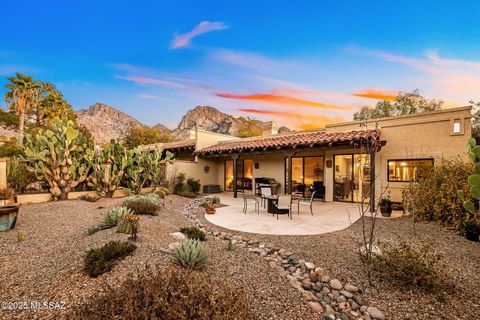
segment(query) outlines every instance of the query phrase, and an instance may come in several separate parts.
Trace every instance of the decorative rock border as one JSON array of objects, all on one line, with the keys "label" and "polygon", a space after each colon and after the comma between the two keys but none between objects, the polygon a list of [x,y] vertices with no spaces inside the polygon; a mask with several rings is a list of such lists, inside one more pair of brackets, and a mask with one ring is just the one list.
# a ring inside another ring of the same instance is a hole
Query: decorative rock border
[{"label": "decorative rock border", "polygon": [[218,240],[232,240],[232,243],[238,247],[246,249],[250,252],[260,255],[269,265],[271,269],[281,277],[286,277],[293,288],[297,289],[310,308],[321,315],[323,319],[338,320],[346,320],[359,319],[370,320],[374,319],[385,320],[384,314],[376,308],[368,305],[367,301],[362,298],[362,290],[350,283],[343,284],[338,280],[325,274],[324,269],[300,258],[290,251],[278,247],[273,243],[263,243],[257,240],[225,232],[211,230],[198,219],[196,212],[200,204],[204,202],[204,198],[198,198],[189,202],[181,209],[181,213],[193,224]]}]

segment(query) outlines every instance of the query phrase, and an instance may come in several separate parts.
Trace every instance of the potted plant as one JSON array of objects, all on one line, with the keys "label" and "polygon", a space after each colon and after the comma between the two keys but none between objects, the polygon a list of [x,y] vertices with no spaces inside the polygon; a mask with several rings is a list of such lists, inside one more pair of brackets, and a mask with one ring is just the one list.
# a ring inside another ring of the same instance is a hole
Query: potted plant
[{"label": "potted plant", "polygon": [[0,206],[4,206],[6,205],[15,203],[14,197],[15,193],[13,189],[9,187],[7,187],[3,189],[0,189]]},{"label": "potted plant", "polygon": [[206,213],[209,214],[214,214],[216,211],[215,206],[213,204],[209,203],[205,206]]},{"label": "potted plant", "polygon": [[389,195],[388,197],[383,197],[381,198],[379,203],[380,211],[383,217],[390,217],[392,212],[392,202]]},{"label": "potted plant", "polygon": [[475,220],[470,218],[463,222],[463,229],[465,233],[467,240],[478,242],[480,241],[479,236],[480,238],[480,224],[478,224]]}]

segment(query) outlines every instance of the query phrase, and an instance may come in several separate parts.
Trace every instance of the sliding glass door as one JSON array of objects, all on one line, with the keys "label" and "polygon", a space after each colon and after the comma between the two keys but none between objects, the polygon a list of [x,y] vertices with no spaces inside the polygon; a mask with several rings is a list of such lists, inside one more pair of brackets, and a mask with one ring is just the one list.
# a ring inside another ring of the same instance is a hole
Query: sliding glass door
[{"label": "sliding glass door", "polygon": [[[316,190],[323,187],[324,175],[324,156],[307,156],[305,157],[292,157],[292,193],[301,193],[305,195],[309,193],[312,189]],[[288,159],[285,159],[285,193],[288,189]]]},{"label": "sliding glass door", "polygon": [[352,154],[348,155],[335,155],[334,161],[335,165],[334,178],[334,200],[339,201],[354,202],[369,201],[370,191],[370,156],[363,154]]},{"label": "sliding glass door", "polygon": [[[237,191],[242,192],[246,190],[253,190],[253,160],[248,160],[238,159],[237,162]],[[228,191],[233,191],[234,175],[233,164],[233,160],[225,160],[225,182],[224,189]]]}]

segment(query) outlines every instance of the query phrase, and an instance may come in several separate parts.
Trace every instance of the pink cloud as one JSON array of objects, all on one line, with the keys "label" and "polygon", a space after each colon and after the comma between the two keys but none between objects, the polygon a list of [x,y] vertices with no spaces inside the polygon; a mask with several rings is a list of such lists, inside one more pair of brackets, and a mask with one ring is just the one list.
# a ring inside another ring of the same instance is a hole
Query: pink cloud
[{"label": "pink cloud", "polygon": [[223,30],[229,27],[222,22],[217,22],[203,21],[195,26],[192,30],[188,32],[183,34],[179,34],[174,37],[170,46],[171,49],[174,49],[191,46],[191,40],[195,37],[204,33],[219,30]]}]

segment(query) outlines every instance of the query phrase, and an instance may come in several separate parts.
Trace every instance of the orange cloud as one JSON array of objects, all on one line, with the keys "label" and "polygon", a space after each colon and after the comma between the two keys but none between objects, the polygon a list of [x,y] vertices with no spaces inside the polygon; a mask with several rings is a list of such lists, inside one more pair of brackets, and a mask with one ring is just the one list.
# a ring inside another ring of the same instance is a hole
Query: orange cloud
[{"label": "orange cloud", "polygon": [[359,97],[372,99],[394,101],[399,92],[389,91],[374,89],[364,89],[359,92],[353,93],[351,95]]},{"label": "orange cloud", "polygon": [[323,128],[326,124],[337,123],[346,121],[346,119],[339,117],[331,117],[323,115],[309,114],[294,112],[275,111],[258,109],[243,108],[238,110],[239,111],[247,113],[268,116],[272,116],[270,117],[285,119],[291,122],[295,123],[295,127],[299,129],[305,130]]},{"label": "orange cloud", "polygon": [[254,94],[244,95],[228,93],[215,93],[216,96],[225,98],[242,100],[253,101],[257,101],[272,104],[286,106],[302,106],[325,109],[346,110],[351,110],[352,108],[348,106],[344,106],[326,103],[303,99],[295,97],[283,95],[271,94]]}]

